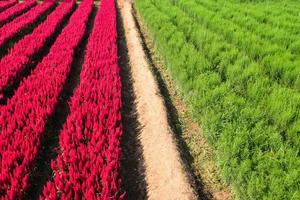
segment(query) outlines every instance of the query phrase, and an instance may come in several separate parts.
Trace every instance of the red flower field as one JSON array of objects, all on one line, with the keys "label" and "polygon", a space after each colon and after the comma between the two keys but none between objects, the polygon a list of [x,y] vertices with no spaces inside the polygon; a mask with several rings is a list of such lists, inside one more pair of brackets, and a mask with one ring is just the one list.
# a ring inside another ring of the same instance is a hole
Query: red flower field
[{"label": "red flower field", "polygon": [[[83,39],[94,8],[94,0],[82,0],[69,19],[65,18],[74,10],[75,0],[58,3],[54,1],[46,1],[37,5],[26,12],[26,8],[34,6],[36,2],[31,0],[16,5],[0,13],[0,18],[3,25],[0,29],[0,46],[12,38],[24,29],[34,23],[40,16],[46,17],[32,32],[27,34],[15,43],[5,56],[0,60],[0,97],[8,99],[0,106],[0,199],[21,199],[29,196],[28,191],[33,187],[31,177],[35,168],[38,155],[41,148],[47,121],[53,113],[65,85],[73,64],[75,52]],[[120,140],[122,135],[121,114],[121,85],[118,62],[116,13],[115,2],[111,0],[103,0],[96,14],[92,30],[89,35],[88,40],[78,84],[69,102],[69,114],[59,135],[58,155],[51,163],[53,175],[43,187],[39,199],[122,199],[125,193],[121,191],[121,180],[119,174],[121,153]],[[46,54],[31,71],[27,77],[23,75],[38,53],[44,48],[50,38],[54,37],[55,33],[64,20],[68,21]],[[12,17],[18,14],[21,10],[25,12],[10,22],[2,17],[10,12]],[[6,90],[14,92],[12,97],[7,96]],[[19,82],[18,88],[13,86],[15,82]],[[55,6],[54,10],[48,14],[49,9]]]}]

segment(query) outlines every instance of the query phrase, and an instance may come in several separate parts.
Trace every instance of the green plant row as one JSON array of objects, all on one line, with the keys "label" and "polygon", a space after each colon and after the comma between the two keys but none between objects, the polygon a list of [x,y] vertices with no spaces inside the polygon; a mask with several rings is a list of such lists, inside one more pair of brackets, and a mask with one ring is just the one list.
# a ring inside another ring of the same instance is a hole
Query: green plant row
[{"label": "green plant row", "polygon": [[206,25],[210,29],[224,36],[225,40],[230,42],[234,44],[241,51],[245,51],[248,56],[252,59],[262,64],[274,81],[284,84],[299,91],[300,91],[300,68],[297,66],[300,66],[300,57],[293,55],[289,52],[282,48],[277,45],[265,40],[261,39],[254,34],[244,31],[238,26],[231,21],[225,19],[201,6],[197,5],[194,1],[178,0],[173,0],[172,2],[185,11],[190,17],[194,18],[195,24],[199,24],[200,23]]},{"label": "green plant row", "polygon": [[[265,69],[252,59],[247,52],[240,52],[237,46],[224,40],[224,36],[207,24],[212,22],[198,20],[199,24],[169,1],[147,0],[136,0],[135,5],[158,48],[160,54],[164,59],[174,79],[184,96],[198,122],[202,124],[206,138],[216,150],[217,159],[223,176],[233,187],[237,197],[241,199],[300,199],[300,154],[299,150],[300,144],[300,96],[299,92],[279,84],[266,74]],[[198,5],[194,4],[191,9],[196,9]]]},{"label": "green plant row", "polygon": [[[244,31],[248,31],[258,36],[263,39],[273,43],[275,43],[297,55],[299,55],[300,51],[300,44],[299,31],[300,25],[298,28],[293,24],[296,24],[292,22],[289,24],[294,25],[293,29],[286,30],[286,28],[283,28],[269,24],[264,24],[257,20],[253,18],[242,13],[238,7],[228,3],[221,4],[210,0],[196,0],[197,3],[204,6],[208,9],[216,13],[222,17],[233,22],[239,26]],[[299,47],[295,45],[298,43]],[[277,24],[280,24],[279,20]]]},{"label": "green plant row", "polygon": [[[293,32],[297,32],[298,28],[300,27],[300,23],[298,21],[298,13],[296,13],[296,14],[289,10],[284,10],[286,9],[284,5],[281,5],[280,7],[262,6],[258,4],[247,4],[243,6],[233,3],[229,1],[219,0],[215,1],[209,1],[209,2],[220,5],[221,6],[231,7],[233,11],[238,11],[244,15],[251,17],[255,19],[259,22],[263,24],[267,24],[271,25],[275,27],[283,28],[289,31]],[[299,7],[298,9],[295,10],[299,10]]]},{"label": "green plant row", "polygon": [[[298,15],[300,7],[299,2],[298,0],[281,0],[277,1],[271,0],[267,0],[267,1],[259,3],[251,3],[242,4],[250,9],[257,9],[261,10],[267,14],[271,14],[272,16],[276,16],[281,15],[282,17],[289,16],[294,18]],[[216,0],[219,1],[223,1],[221,0]]]},{"label": "green plant row", "polygon": [[[197,24],[182,11],[176,7],[175,7],[166,1],[162,2],[157,2],[153,1],[154,5],[159,4],[156,9],[160,10],[169,17],[169,21],[183,32],[187,39],[189,41],[193,44],[195,48],[208,58],[212,64],[211,64],[210,68],[220,73],[222,78],[222,79],[226,79],[226,71],[229,65],[240,65],[241,67],[250,66],[255,69],[257,74],[263,75],[271,78],[273,77],[268,76],[269,72],[265,68],[249,58],[247,54],[240,52],[238,48],[225,40],[223,36],[208,29],[205,25]],[[244,88],[243,89],[239,83],[238,88],[241,88],[239,94],[243,94]],[[293,92],[297,95],[297,91]],[[284,90],[285,86],[282,86]],[[166,8],[163,10],[161,9]]]}]

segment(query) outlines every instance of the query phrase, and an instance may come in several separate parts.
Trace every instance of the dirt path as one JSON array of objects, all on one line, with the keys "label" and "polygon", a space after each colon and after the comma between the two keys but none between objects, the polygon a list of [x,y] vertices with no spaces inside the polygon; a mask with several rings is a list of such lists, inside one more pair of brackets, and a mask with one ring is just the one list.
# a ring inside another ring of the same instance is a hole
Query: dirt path
[{"label": "dirt path", "polygon": [[132,15],[132,5],[130,1],[124,0],[118,0],[118,4],[122,15],[127,43],[133,81],[133,86],[135,94],[137,98],[137,103],[138,120],[141,126],[140,141],[143,148],[143,156],[145,168],[145,176],[147,187],[147,195],[149,199],[182,200],[190,200],[197,199],[195,192],[188,180],[188,175],[185,171],[177,148],[173,134],[168,124],[166,109],[165,107],[156,82],[151,72],[144,52],[142,46],[137,29],[136,30],[134,19]]}]

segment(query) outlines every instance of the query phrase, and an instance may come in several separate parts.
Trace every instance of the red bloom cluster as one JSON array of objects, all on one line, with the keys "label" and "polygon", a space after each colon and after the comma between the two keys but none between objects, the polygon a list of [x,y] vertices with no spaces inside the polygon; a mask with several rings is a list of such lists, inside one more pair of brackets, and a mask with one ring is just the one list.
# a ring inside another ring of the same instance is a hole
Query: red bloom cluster
[{"label": "red bloom cluster", "polygon": [[121,114],[121,85],[118,62],[117,49],[116,13],[114,0],[102,0],[100,10],[96,17],[94,27],[89,39],[83,67],[80,77],[80,84],[70,102],[70,114],[60,134],[60,152],[57,160],[51,162],[51,166],[55,174],[53,182],[48,182],[44,189],[44,193],[41,199],[73,199],[77,200],[84,199],[99,199],[104,200],[119,199],[123,199],[124,195],[120,192],[121,182],[119,176],[120,160],[121,154],[120,143],[120,139],[122,135]]},{"label": "red bloom cluster", "polygon": [[9,1],[0,1],[0,12],[1,12],[16,4],[17,2],[18,4],[18,0],[13,0]]},{"label": "red bloom cluster", "polygon": [[71,17],[68,24],[63,30],[51,48],[49,53],[37,66],[30,76],[26,80],[22,82],[12,99],[8,101],[7,105],[0,109],[0,196],[1,199],[21,199],[23,192],[27,190],[29,186],[29,176],[39,149],[40,150],[42,134],[44,130],[46,119],[53,113],[55,105],[62,90],[68,74],[70,70],[74,54],[74,51],[83,37],[88,19],[92,11],[93,5],[93,0],[84,0],[79,7]]},{"label": "red bloom cluster", "polygon": [[20,15],[21,13],[25,12],[36,5],[37,5],[37,2],[34,0],[29,0],[22,3],[20,3],[8,9],[3,12],[0,13],[0,26],[1,26],[6,23],[12,19],[16,16]]},{"label": "red bloom cluster", "polygon": [[55,5],[55,1],[44,1],[43,3],[33,8],[29,11],[22,15],[16,18],[11,22],[6,24],[2,27],[0,29],[0,47],[4,45],[7,41],[15,35],[17,34],[23,29],[36,22],[41,16],[42,15]]},{"label": "red bloom cluster", "polygon": [[[22,40],[18,41],[10,51],[8,55],[2,58],[0,62],[0,100],[3,96],[3,91],[6,87],[11,85],[15,80],[19,78],[18,76],[24,69],[34,55],[39,52],[46,42],[55,32],[57,28],[66,16],[70,13],[72,9],[75,5],[75,1],[67,1],[58,6],[47,18],[45,21],[36,28],[34,30],[31,34],[25,36]],[[38,16],[42,12],[52,5],[54,4],[50,2],[44,2],[44,6],[41,5],[39,9],[37,7],[33,9],[27,14],[20,16],[25,20],[17,20],[23,25],[28,21],[34,17],[30,16]],[[9,26],[15,22],[15,19],[13,22],[8,24],[1,29],[0,30],[0,40],[6,37],[5,33],[9,34],[18,31],[10,31],[2,33],[3,28],[8,27],[7,30],[16,30],[21,25]],[[34,14],[33,11],[37,11]]]}]

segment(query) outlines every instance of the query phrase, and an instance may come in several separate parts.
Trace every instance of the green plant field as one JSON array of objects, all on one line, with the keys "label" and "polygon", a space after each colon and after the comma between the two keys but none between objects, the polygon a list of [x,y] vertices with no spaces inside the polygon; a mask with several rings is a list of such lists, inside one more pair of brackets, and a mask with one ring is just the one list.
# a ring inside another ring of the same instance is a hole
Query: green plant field
[{"label": "green plant field", "polygon": [[174,80],[178,85],[195,118],[204,128],[205,137],[216,150],[217,160],[225,180],[232,186],[237,199],[300,199],[300,4],[296,1],[236,1],[214,0],[136,0],[135,5],[159,51],[159,53],[165,60]]}]

